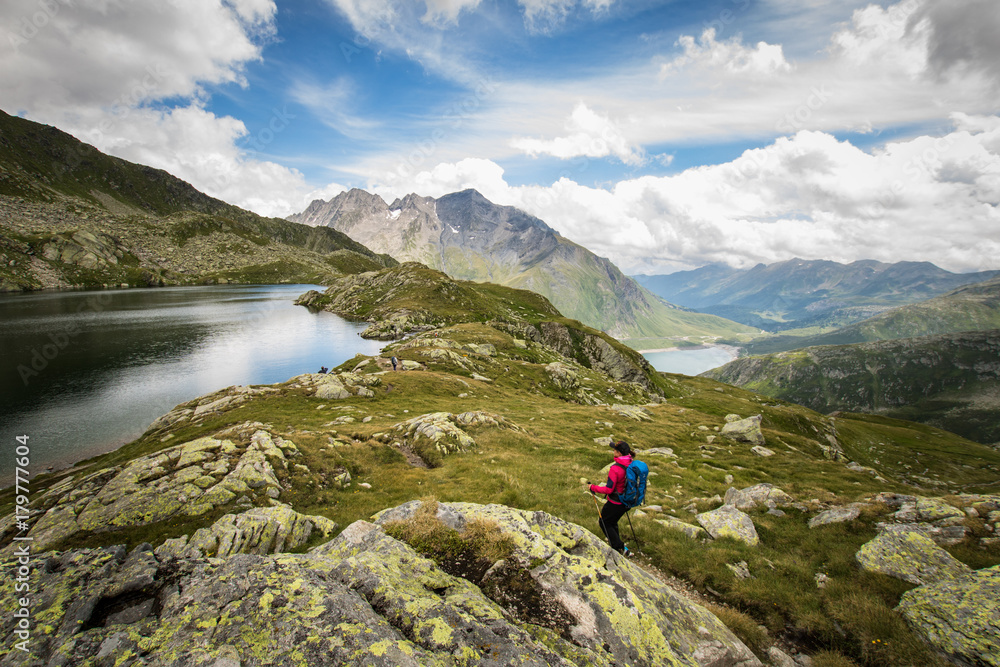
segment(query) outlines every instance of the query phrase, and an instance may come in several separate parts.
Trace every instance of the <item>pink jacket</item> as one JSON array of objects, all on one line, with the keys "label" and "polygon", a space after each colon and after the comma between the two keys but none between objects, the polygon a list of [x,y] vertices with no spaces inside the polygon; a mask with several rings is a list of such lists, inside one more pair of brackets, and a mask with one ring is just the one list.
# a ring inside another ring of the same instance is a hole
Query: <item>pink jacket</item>
[{"label": "pink jacket", "polygon": [[[617,499],[617,494],[624,492],[625,482],[625,470],[621,467],[616,465],[612,465],[609,471],[609,475],[607,485],[603,487],[593,483],[590,487],[591,492],[608,495],[608,501],[614,504],[621,504]],[[626,467],[632,462],[632,455],[616,456],[614,462]]]}]

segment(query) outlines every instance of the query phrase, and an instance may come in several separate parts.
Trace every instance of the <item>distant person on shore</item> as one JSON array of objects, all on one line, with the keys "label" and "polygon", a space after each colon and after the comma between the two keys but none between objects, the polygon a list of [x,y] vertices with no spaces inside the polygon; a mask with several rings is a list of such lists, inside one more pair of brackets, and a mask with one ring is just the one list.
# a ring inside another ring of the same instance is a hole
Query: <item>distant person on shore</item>
[{"label": "distant person on shore", "polygon": [[391,361],[394,372],[395,370],[396,372],[397,368],[398,361],[396,356],[392,356]]}]

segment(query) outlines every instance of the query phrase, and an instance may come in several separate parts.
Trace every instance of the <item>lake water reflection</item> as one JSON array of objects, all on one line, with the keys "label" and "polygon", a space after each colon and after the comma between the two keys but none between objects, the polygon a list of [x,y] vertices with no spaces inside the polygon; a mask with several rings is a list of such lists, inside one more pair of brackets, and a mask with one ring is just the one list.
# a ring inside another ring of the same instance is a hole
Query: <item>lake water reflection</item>
[{"label": "lake water reflection", "polygon": [[357,335],[367,325],[350,322],[328,312],[314,313],[292,302],[312,285],[228,286],[194,287],[90,292],[46,292],[0,296],[0,344],[4,366],[0,390],[0,488],[13,484],[13,438],[24,433],[30,437],[32,472],[103,453],[139,436],[152,421],[180,403],[231,385],[276,383],[323,366],[334,367],[358,353],[377,354],[385,342],[363,340]]},{"label": "lake water reflection", "polygon": [[733,348],[718,346],[706,346],[695,348],[681,348],[657,351],[649,351],[642,353],[657,371],[683,374],[693,376],[722,365],[736,358],[736,353]]}]

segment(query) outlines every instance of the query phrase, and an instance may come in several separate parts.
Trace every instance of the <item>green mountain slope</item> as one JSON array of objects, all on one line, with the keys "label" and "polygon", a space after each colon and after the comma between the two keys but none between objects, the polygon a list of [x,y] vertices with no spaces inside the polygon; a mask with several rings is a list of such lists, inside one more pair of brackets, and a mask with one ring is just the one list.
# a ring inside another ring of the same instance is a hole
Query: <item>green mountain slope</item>
[{"label": "green mountain slope", "polygon": [[0,290],[11,291],[49,287],[183,284],[222,281],[271,283],[276,282],[315,282],[345,273],[375,269],[395,263],[332,229],[317,229],[274,218],[265,218],[210,197],[163,171],[111,157],[59,130],[0,112]]},{"label": "green mountain slope", "polygon": [[895,308],[855,324],[824,334],[806,337],[780,336],[761,338],[741,345],[749,354],[764,354],[812,346],[827,345],[838,345],[972,331],[1000,329],[1000,278],[958,288],[945,295],[914,304]]},{"label": "green mountain slope", "polygon": [[988,331],[957,333],[845,345],[810,347],[768,355],[744,357],[707,372],[703,376],[752,390],[764,395],[794,402],[825,413],[840,410],[888,415],[934,425],[983,443],[1000,443],[1000,329]]},{"label": "green mountain slope", "polygon": [[872,316],[883,310],[928,299],[965,285],[999,277],[998,271],[961,274],[952,273],[926,262],[901,262],[890,264],[867,260],[844,264],[830,261],[794,259],[740,271],[723,266],[713,266],[661,276],[635,276],[636,280],[668,301],[772,331],[812,327],[840,327]]},{"label": "green mountain slope", "polygon": [[562,237],[542,221],[515,208],[495,205],[473,189],[434,198],[411,195],[387,205],[380,197],[355,189],[326,202],[316,200],[302,213],[288,218],[297,222],[334,227],[379,252],[386,253],[402,261],[417,261],[462,280],[497,283],[535,291],[550,300],[562,313],[623,340],[638,339],[636,346],[658,347],[667,344],[696,344],[722,336],[731,336],[752,331],[749,327],[715,316],[691,312],[663,301],[623,274],[613,263]]},{"label": "green mountain slope", "polygon": [[[461,619],[484,607],[497,619],[511,617],[543,648],[578,666],[610,663],[610,628],[598,625],[581,639],[577,627],[617,599],[633,605],[609,621],[634,629],[635,618],[650,618],[615,582],[619,576],[649,589],[666,580],[721,619],[763,660],[774,645],[813,656],[818,665],[947,665],[895,609],[914,584],[859,568],[855,554],[880,533],[879,524],[901,522],[893,503],[909,502],[916,521],[933,531],[930,508],[962,521],[948,526],[947,556],[978,570],[1000,564],[1000,545],[990,542],[996,522],[988,517],[1000,491],[1000,453],[938,429],[907,422],[849,414],[831,417],[703,378],[663,375],[664,394],[624,381],[562,353],[543,338],[546,322],[560,323],[542,300],[509,288],[457,283],[416,265],[406,265],[365,279],[403,309],[436,294],[426,316],[456,321],[394,343],[379,357],[356,356],[329,375],[305,375],[271,386],[224,389],[179,406],[127,446],[74,468],[32,478],[34,555],[50,560],[45,577],[65,573],[57,590],[50,581],[36,605],[53,623],[36,650],[47,659],[59,649],[81,663],[115,640],[158,660],[169,646],[188,646],[244,664],[297,665],[295,633],[304,631],[332,651],[349,639],[371,635],[374,643],[358,655],[406,654],[459,644],[473,665],[512,639],[499,636],[492,647],[462,644],[446,621],[388,644],[363,630],[407,622],[402,601],[420,609],[413,619],[440,618],[445,604]],[[640,557],[623,563],[601,544],[594,501],[583,491],[610,464],[608,438],[628,439],[650,466],[647,505],[620,526]],[[720,507],[723,494],[759,484],[771,501],[744,509],[760,540],[754,546],[729,536],[689,538],[679,527],[698,531],[696,515]],[[462,502],[514,508],[516,521],[486,523],[460,532],[432,520],[439,515],[453,526]],[[761,437],[773,454],[764,458],[721,432],[732,414],[761,416]],[[550,574],[580,554],[598,562],[589,581],[599,584],[593,598],[580,595]],[[428,510],[414,522],[372,528],[373,514],[422,498]],[[94,589],[83,588],[82,565],[92,561],[132,573],[126,589],[117,576]],[[364,627],[348,624],[312,629],[335,609],[364,609]],[[522,555],[481,557],[483,533],[518,544]],[[412,545],[420,557],[394,543],[394,555],[371,551],[370,542],[384,533]],[[514,570],[490,601],[469,605],[491,589],[484,573],[500,574]],[[585,350],[587,329],[566,326],[566,350]],[[827,510],[857,510],[854,519],[812,527]],[[351,300],[381,317],[396,312],[357,292]],[[461,323],[460,302],[478,295],[488,304]],[[646,667],[662,664],[662,653],[650,656],[644,647],[627,661]],[[212,609],[208,598],[178,598],[204,588],[223,600],[224,609]],[[289,553],[267,555],[302,533],[312,536]],[[529,520],[556,546],[523,537]],[[664,595],[655,606],[679,614],[679,600]],[[0,513],[11,513],[16,496],[0,491]],[[342,603],[325,608],[324,590],[336,586]],[[0,526],[0,548],[17,531],[11,520]],[[407,361],[406,372],[389,371],[389,354]],[[67,635],[66,608],[83,620]],[[70,598],[94,601],[84,609],[56,603]],[[390,286],[412,280],[414,299]],[[266,512],[281,512],[284,523],[262,524]],[[687,657],[690,644],[674,640],[670,650]],[[221,556],[245,542],[255,553]],[[232,601],[247,591],[254,591],[250,605]],[[0,584],[4,596],[14,587],[12,576]],[[365,574],[354,576],[357,564],[372,564]],[[407,584],[378,575],[379,567]]]}]

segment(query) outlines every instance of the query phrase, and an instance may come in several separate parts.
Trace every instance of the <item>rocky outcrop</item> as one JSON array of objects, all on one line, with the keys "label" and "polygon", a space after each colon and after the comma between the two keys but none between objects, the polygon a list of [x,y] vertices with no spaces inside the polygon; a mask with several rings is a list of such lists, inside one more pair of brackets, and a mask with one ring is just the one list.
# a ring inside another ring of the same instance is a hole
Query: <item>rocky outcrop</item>
[{"label": "rocky outcrop", "polygon": [[579,381],[577,373],[572,369],[564,364],[559,362],[553,362],[546,365],[545,370],[554,384],[558,387],[565,390],[576,390],[579,386]]},{"label": "rocky outcrop", "polygon": [[[455,665],[597,666],[607,664],[752,667],[762,664],[713,614],[679,595],[630,562],[619,559],[592,533],[546,514],[493,506],[454,504],[447,508],[464,520],[491,520],[515,542],[514,554],[480,578],[481,585],[449,573],[370,522],[356,521],[335,539],[305,554],[238,554],[223,558],[169,554],[143,545],[128,553],[121,547],[41,554],[32,609],[39,624],[29,656],[12,650],[0,659],[0,665],[132,664],[273,667],[348,665],[421,667]],[[0,580],[0,595],[13,599],[14,578]],[[0,620],[0,629],[8,637],[16,620],[8,614]],[[553,613],[536,618],[526,601]]]},{"label": "rocky outcrop", "polygon": [[780,506],[789,506],[795,501],[789,494],[769,483],[761,483],[741,489],[730,487],[726,492],[723,501],[726,505],[731,505],[741,510],[749,510],[764,507],[772,508]]},{"label": "rocky outcrop", "polygon": [[730,415],[726,417],[727,422],[722,428],[720,432],[721,435],[737,442],[747,443],[753,445],[765,445],[765,440],[761,430],[762,415],[757,415],[742,419],[737,415]]},{"label": "rocky outcrop", "polygon": [[600,335],[579,329],[572,329],[562,322],[544,321],[539,324],[541,343],[552,348],[565,357],[576,360],[593,369],[619,381],[636,383],[649,390],[652,386],[648,376],[654,371],[647,360],[641,355],[626,349],[620,349]]},{"label": "rocky outcrop", "polygon": [[159,558],[192,558],[211,557],[224,558],[238,554],[250,554],[263,555],[290,551],[308,542],[315,529],[328,538],[339,526],[327,517],[302,515],[285,505],[277,505],[272,507],[250,509],[240,514],[226,514],[209,527],[199,529],[192,535],[167,540],[154,551]]},{"label": "rocky outcrop", "polygon": [[724,505],[714,510],[698,514],[696,518],[701,525],[714,539],[729,538],[739,540],[751,546],[759,545],[759,538],[752,520],[748,515],[731,505]]},{"label": "rocky outcrop", "polygon": [[41,496],[38,503],[39,516],[29,534],[38,550],[47,548],[79,532],[103,533],[155,523],[178,515],[199,516],[226,505],[245,495],[259,497],[261,502],[280,497],[283,487],[277,471],[287,471],[289,460],[300,455],[295,443],[273,434],[257,423],[245,423],[226,430],[135,459],[126,464],[93,472],[83,477],[70,476]]},{"label": "rocky outcrop", "polygon": [[883,573],[919,585],[961,578],[971,574],[970,568],[953,557],[923,534],[906,528],[906,527],[886,527],[878,536],[861,547],[857,553],[856,558],[861,567],[869,571]]},{"label": "rocky outcrop", "polygon": [[837,507],[822,511],[817,515],[811,518],[808,523],[809,528],[814,528],[820,526],[836,523],[841,523],[857,519],[860,515],[861,509],[864,505],[857,503],[853,503],[843,507]]},{"label": "rocky outcrop", "polygon": [[427,440],[442,455],[468,451],[476,446],[475,440],[464,431],[462,427],[483,426],[512,430],[518,432],[525,432],[522,428],[500,415],[481,411],[472,411],[458,414],[442,412],[420,415],[394,425],[390,432],[373,434],[373,439],[388,443],[393,442],[395,438],[399,438],[411,444],[417,443],[421,440]]},{"label": "rocky outcrop", "polygon": [[654,521],[659,524],[670,530],[678,531],[683,533],[692,539],[707,539],[710,535],[704,528],[675,519],[671,517],[667,517],[663,519],[655,519]]},{"label": "rocky outcrop", "polygon": [[948,546],[957,544],[966,538],[969,529],[964,525],[966,516],[965,512],[940,498],[887,493],[880,493],[874,497],[874,501],[897,510],[890,516],[893,521],[880,523],[880,527],[895,526],[915,532],[920,532],[941,546]]},{"label": "rocky outcrop", "polygon": [[954,663],[960,665],[1000,666],[1000,565],[972,573],[959,579],[949,579],[918,587],[904,594],[897,609],[920,636]]}]

